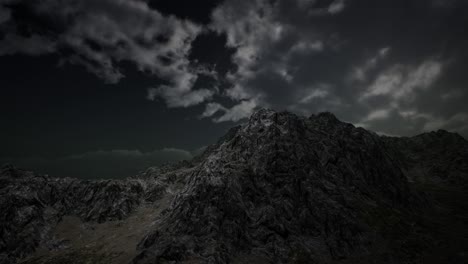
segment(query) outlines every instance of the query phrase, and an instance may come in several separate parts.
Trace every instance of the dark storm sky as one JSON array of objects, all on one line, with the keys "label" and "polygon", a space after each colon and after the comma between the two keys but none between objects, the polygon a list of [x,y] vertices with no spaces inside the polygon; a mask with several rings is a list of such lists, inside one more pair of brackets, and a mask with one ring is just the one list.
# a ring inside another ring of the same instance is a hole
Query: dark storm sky
[{"label": "dark storm sky", "polygon": [[320,111],[332,111],[342,120],[388,135],[411,135],[442,128],[468,136],[468,31],[468,0],[357,0],[185,1],[97,0],[0,0],[0,162],[10,162],[56,176],[72,176],[88,178],[124,177],[150,166],[173,160],[188,159],[203,147],[212,143],[229,128],[248,117],[255,108],[266,107],[307,115]]}]

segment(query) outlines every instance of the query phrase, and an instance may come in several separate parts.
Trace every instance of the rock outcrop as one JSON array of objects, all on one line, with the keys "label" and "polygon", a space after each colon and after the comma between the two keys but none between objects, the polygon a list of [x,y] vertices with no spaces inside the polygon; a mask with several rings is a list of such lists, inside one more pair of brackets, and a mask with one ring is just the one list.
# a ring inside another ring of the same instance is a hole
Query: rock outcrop
[{"label": "rock outcrop", "polygon": [[[41,244],[49,248],[54,248],[54,243],[47,243],[52,239],[50,235],[51,231],[64,216],[70,215],[79,217],[82,221],[100,223],[125,219],[143,203],[149,203],[154,202],[162,198],[168,189],[177,179],[170,179],[165,173],[160,173],[161,177],[141,177],[125,180],[110,180],[86,181],[69,178],[53,178],[18,169],[10,165],[2,167],[0,174],[0,241],[0,263],[14,263],[17,259],[30,255]],[[151,174],[154,169],[150,169],[143,174]]]},{"label": "rock outcrop", "polygon": [[279,113],[264,109],[255,113],[247,123],[237,128],[223,141],[209,151],[191,175],[185,187],[176,197],[167,213],[159,219],[156,229],[145,238],[140,245],[143,252],[135,259],[135,263],[159,263],[188,260],[204,263],[232,263],[240,256],[246,259],[262,259],[267,262],[294,263],[302,261],[306,263],[319,263],[360,254],[370,249],[371,244],[381,240],[374,225],[379,212],[395,210],[402,214],[414,205],[416,198],[412,193],[402,172],[390,157],[384,144],[376,134],[339,121],[329,112],[305,118],[286,112]]},{"label": "rock outcrop", "polygon": [[[207,147],[204,153],[190,161],[150,168],[141,174],[124,180],[86,181],[68,178],[52,178],[6,166],[0,173],[0,263],[14,263],[21,261],[28,263],[79,263],[78,249],[56,242],[60,232],[72,227],[86,232],[89,239],[74,245],[84,249],[86,259],[98,263],[186,263],[331,263],[342,260],[358,264],[371,257],[370,263],[410,263],[418,258],[418,254],[430,238],[421,231],[421,209],[429,205],[411,187],[408,180],[413,181],[421,170],[426,175],[452,180],[466,179],[467,165],[467,145],[465,140],[457,135],[440,131],[409,138],[381,137],[374,133],[340,121],[331,113],[322,113],[308,117],[301,117],[290,113],[261,109],[253,114],[247,122],[232,129],[214,145]],[[125,232],[133,232],[134,250],[121,253],[127,238]],[[74,231],[65,236],[73,240]],[[106,235],[115,239],[103,240]]]},{"label": "rock outcrop", "polygon": [[412,137],[381,137],[387,147],[393,151],[393,157],[397,159],[400,166],[411,181],[440,183],[441,182],[452,184],[462,184],[468,186],[468,141],[461,136],[455,133],[448,132],[444,130],[437,130],[439,131],[425,133]]}]

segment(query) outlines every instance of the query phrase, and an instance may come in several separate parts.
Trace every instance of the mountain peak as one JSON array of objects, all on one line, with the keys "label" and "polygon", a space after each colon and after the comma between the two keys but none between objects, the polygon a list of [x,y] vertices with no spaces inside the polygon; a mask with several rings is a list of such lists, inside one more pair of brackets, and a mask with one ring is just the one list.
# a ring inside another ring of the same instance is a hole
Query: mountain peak
[{"label": "mountain peak", "polygon": [[[270,125],[273,122],[285,123],[286,121],[297,120],[304,120],[308,119],[304,116],[297,115],[291,112],[283,111],[279,112],[269,108],[260,108],[253,113],[249,119],[249,123],[256,124]],[[317,114],[312,114],[309,118],[309,120],[314,120],[318,121],[332,124],[333,123],[342,123],[333,113],[329,112],[321,112]]]},{"label": "mountain peak", "polygon": [[[370,214],[377,207],[392,204],[401,209],[411,207],[413,199],[406,180],[400,170],[394,166],[377,135],[340,122],[331,113],[322,113],[312,118],[301,117],[289,112],[277,112],[270,109],[260,109],[246,122],[221,144],[217,145],[194,170],[183,195],[176,199],[167,217],[161,220],[155,230],[140,243],[142,252],[137,258],[137,263],[150,263],[165,259],[176,260],[183,254],[193,252],[190,257],[204,257],[214,263],[230,263],[230,256],[238,254],[245,248],[260,252],[268,259],[286,259],[297,250],[304,251],[307,256],[305,263],[321,261],[313,256],[331,255],[338,258],[351,255],[354,247],[365,247],[366,232],[372,232],[372,227],[362,223],[357,212],[363,210]],[[174,256],[166,252],[177,252],[181,248],[185,249]],[[295,249],[284,246],[293,243]],[[372,203],[361,204],[370,199]],[[312,246],[318,244],[324,245],[320,247]]]},{"label": "mountain peak", "polygon": [[276,111],[270,108],[260,107],[262,108],[259,108],[252,113],[251,117],[253,117],[257,118],[261,116],[265,116],[271,115],[275,113],[276,113]]},{"label": "mountain peak", "polygon": [[[332,113],[327,111],[328,112],[322,112],[318,113],[317,118],[326,119],[334,122],[339,121],[337,117]],[[313,114],[312,116],[314,116]]]},{"label": "mountain peak", "polygon": [[[32,254],[40,241],[48,248],[60,247],[49,232],[67,216],[73,216],[102,233],[99,223],[118,220],[122,228],[118,233],[112,229],[111,239],[92,240],[87,244],[106,254],[128,242],[128,225],[139,230],[131,250],[123,255],[126,260],[133,259],[133,263],[164,263],[197,260],[201,263],[331,263],[336,259],[358,258],[375,250],[371,245],[388,245],[394,243],[390,237],[403,241],[413,240],[414,218],[424,203],[412,189],[404,173],[426,171],[444,174],[448,171],[455,172],[450,178],[460,178],[468,175],[467,148],[438,134],[452,134],[441,131],[410,138],[380,137],[376,134],[340,121],[329,111],[308,117],[263,108],[254,112],[248,121],[232,129],[192,161],[171,166],[149,168],[144,174],[124,180],[90,181],[44,177],[18,177],[13,166],[5,166],[0,172],[0,207],[5,213],[0,220],[7,236],[0,244],[0,249],[9,249],[0,254],[1,263]],[[401,249],[381,247],[384,256],[395,255]],[[23,227],[25,223],[34,227],[34,233]],[[397,219],[397,228],[390,225]],[[385,234],[391,230],[392,236]]]},{"label": "mountain peak", "polygon": [[249,121],[262,120],[264,120],[272,117],[276,112],[275,110],[267,108],[260,108],[252,113],[249,119]]}]

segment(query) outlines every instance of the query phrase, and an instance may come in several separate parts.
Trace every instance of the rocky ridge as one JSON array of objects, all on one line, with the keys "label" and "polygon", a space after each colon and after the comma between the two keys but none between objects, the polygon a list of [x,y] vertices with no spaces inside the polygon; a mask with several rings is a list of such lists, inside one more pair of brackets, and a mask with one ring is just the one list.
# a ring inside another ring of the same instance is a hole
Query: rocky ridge
[{"label": "rocky ridge", "polygon": [[334,259],[346,258],[369,250],[373,242],[380,240],[371,219],[367,222],[362,219],[379,217],[376,212],[385,210],[403,213],[417,204],[417,197],[412,193],[402,172],[390,157],[383,143],[376,134],[339,121],[329,112],[305,118],[286,112],[280,113],[264,109],[255,113],[248,122],[240,127],[226,140],[206,156],[189,177],[187,184],[173,202],[167,214],[158,219],[157,228],[144,239],[140,245],[142,253],[135,259],[135,263],[149,263],[169,261],[196,260],[202,263],[230,263],[239,255],[268,262],[275,260],[281,263],[300,261],[311,262],[325,262]]},{"label": "rocky ridge", "polygon": [[[61,247],[51,235],[53,228],[66,216],[76,216],[84,222],[101,223],[126,219],[131,214],[139,207],[148,203],[153,203],[163,198],[178,182],[162,173],[160,178],[141,177],[125,180],[109,180],[87,181],[69,178],[53,178],[43,175],[39,175],[7,165],[2,168],[0,172],[0,224],[0,263],[15,263],[17,259],[30,255],[40,246],[53,250]],[[150,174],[151,169],[145,173]]]},{"label": "rocky ridge", "polygon": [[393,156],[398,159],[399,165],[403,169],[406,176],[412,181],[442,183],[447,183],[468,185],[468,141],[458,134],[442,130],[436,131],[425,133],[412,137],[389,137],[383,136],[382,139],[388,148],[393,151]]},{"label": "rocky ridge", "polygon": [[[98,232],[102,225],[108,223],[130,227],[144,223],[137,234],[142,234],[134,253],[120,259],[110,255],[90,255],[95,263],[118,263],[123,259],[133,259],[132,263],[333,263],[337,261],[380,263],[418,262],[419,254],[431,239],[424,234],[420,214],[422,209],[431,205],[409,185],[423,166],[425,173],[423,178],[467,179],[466,140],[454,134],[439,131],[410,138],[381,137],[374,133],[340,121],[329,112],[302,118],[290,113],[261,109],[253,114],[249,121],[232,129],[220,140],[191,161],[149,169],[140,175],[123,180],[88,181],[66,178],[57,179],[20,170],[10,166],[4,167],[0,173],[0,210],[5,213],[0,216],[0,263],[54,263],[47,252],[71,252],[73,259],[61,257],[55,262],[86,263],[75,247],[68,248],[57,242],[57,225],[62,225],[69,216],[75,216]],[[97,252],[115,251],[102,244]],[[138,222],[141,215],[151,217],[152,221]],[[41,248],[45,249],[45,256],[33,252]],[[437,174],[438,171],[450,171],[449,175]],[[97,247],[94,240],[86,248]],[[430,155],[424,150],[430,145]]]}]

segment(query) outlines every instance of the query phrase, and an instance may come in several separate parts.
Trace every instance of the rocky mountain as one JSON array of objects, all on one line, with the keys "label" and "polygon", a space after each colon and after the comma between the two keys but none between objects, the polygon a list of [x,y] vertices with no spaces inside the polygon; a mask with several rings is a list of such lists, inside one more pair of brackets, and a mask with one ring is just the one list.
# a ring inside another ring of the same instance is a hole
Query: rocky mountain
[{"label": "rocky mountain", "polygon": [[330,113],[322,113],[308,117],[297,116],[291,113],[261,109],[254,113],[248,122],[232,129],[215,144],[194,160],[166,166],[150,168],[142,174],[124,180],[88,181],[66,178],[52,178],[6,166],[0,173],[0,263],[365,263],[420,263],[426,253],[436,246],[438,237],[430,232],[435,226],[427,223],[427,212],[432,212],[434,205],[422,189],[414,187],[416,177],[450,182],[454,179],[467,179],[467,141],[457,135],[446,132],[434,132],[410,138],[381,137],[374,133],[340,121]]},{"label": "rocky mountain", "polygon": [[426,133],[412,137],[382,137],[382,139],[389,149],[394,151],[393,156],[398,158],[400,167],[402,168],[409,179],[413,181],[426,182],[428,181],[437,183],[446,182],[466,185],[468,182],[468,141],[458,134],[448,132],[444,130],[438,130],[438,131]]}]

